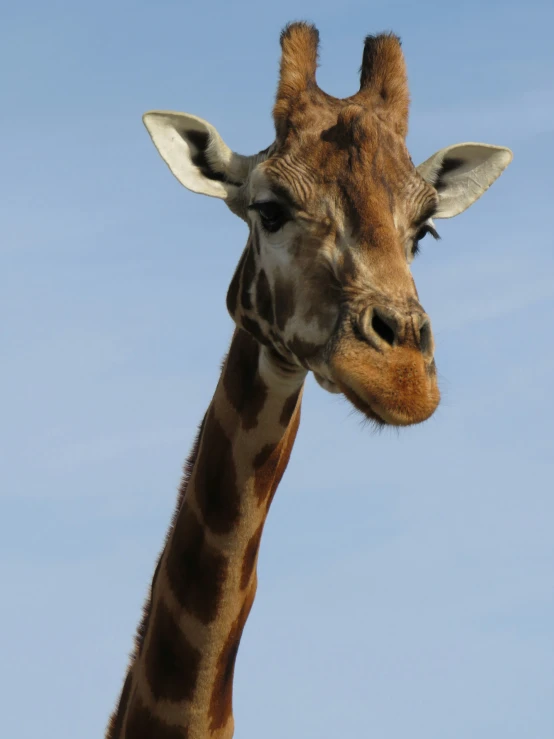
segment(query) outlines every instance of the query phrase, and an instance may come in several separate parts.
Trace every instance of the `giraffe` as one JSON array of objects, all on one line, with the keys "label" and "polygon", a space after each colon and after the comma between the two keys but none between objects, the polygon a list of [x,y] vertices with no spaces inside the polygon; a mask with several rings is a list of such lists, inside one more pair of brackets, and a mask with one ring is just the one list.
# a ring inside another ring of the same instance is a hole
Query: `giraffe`
[{"label": "giraffe", "polygon": [[259,545],[270,505],[289,459],[298,429],[303,388],[308,371],[327,391],[341,393],[374,424],[402,426],[419,423],[431,416],[439,402],[431,322],[421,305],[409,267],[425,235],[437,236],[434,219],[455,217],[477,200],[511,162],[512,152],[504,147],[472,143],[446,147],[415,168],[406,147],[409,99],[405,63],[398,37],[388,33],[365,38],[359,92],[342,100],[323,93],[316,82],[319,33],[312,25],[302,22],[288,25],[281,34],[280,74],[274,109],[275,141],[264,151],[249,157],[232,152],[211,124],[191,114],[157,111],[146,113],[143,120],[157,150],[180,182],[191,191],[223,199],[232,212],[247,222],[250,234],[227,293],[227,307],[236,327],[215,393],[200,427],[181,482],[176,509],[154,576],[120,699],[107,730],[107,739],[229,739],[235,730],[232,709],[233,672],[240,639],[255,596]]}]

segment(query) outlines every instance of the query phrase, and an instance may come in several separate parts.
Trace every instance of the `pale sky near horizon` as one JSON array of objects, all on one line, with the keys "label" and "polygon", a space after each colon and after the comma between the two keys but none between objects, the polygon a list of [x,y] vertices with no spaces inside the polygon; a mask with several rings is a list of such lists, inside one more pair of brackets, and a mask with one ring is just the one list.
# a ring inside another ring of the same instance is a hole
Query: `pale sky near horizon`
[{"label": "pale sky near horizon", "polygon": [[7,739],[97,739],[118,696],[141,607],[174,505],[181,467],[213,390],[233,327],[225,309],[225,291],[246,240],[246,228],[221,202],[188,193],[170,175],[141,124],[141,114],[151,108],[185,110],[213,122],[232,149],[255,153],[272,141],[271,107],[277,78],[280,28],[298,17],[314,21],[321,32],[319,84],[341,98],[356,91],[364,35],[390,29],[402,36],[413,98],[409,143],[416,163],[445,145],[471,140],[510,146],[515,160],[490,191],[463,216],[437,223],[442,241],[425,240],[413,270],[423,304],[433,320],[443,403],[429,423],[400,432],[372,433],[342,401],[308,380],[301,427],[291,462],[274,502],[262,544],[258,595],[239,650],[235,686],[236,736],[242,739],[368,737],[387,739],[550,739],[554,736],[554,400],[554,248],[552,232],[554,145],[554,9],[550,2],[384,2],[285,0],[279,3],[99,0],[95,3],[23,1],[4,8],[0,27],[2,160],[0,195],[2,423],[0,427],[0,569],[3,592],[0,625],[1,736]]}]

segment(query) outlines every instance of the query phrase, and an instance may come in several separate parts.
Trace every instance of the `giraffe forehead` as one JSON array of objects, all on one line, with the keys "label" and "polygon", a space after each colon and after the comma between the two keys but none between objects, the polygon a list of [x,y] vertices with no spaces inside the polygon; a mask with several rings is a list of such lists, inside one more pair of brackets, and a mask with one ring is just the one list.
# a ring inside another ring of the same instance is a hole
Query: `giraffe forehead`
[{"label": "giraffe forehead", "polygon": [[282,188],[293,196],[294,200],[313,215],[332,214],[346,209],[347,214],[373,220],[400,207],[418,191],[431,190],[417,174],[402,137],[388,126],[379,116],[356,105],[348,105],[333,115],[331,124],[326,120],[320,121],[315,131],[313,123],[306,129],[299,125],[257,170],[252,178],[253,190],[259,189],[265,184],[269,189]]}]

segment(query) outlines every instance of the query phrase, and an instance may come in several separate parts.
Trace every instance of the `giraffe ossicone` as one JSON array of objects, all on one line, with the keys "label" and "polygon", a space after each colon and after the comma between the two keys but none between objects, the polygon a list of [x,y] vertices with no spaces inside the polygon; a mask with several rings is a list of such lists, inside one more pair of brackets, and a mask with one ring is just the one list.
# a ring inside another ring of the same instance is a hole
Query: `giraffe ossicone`
[{"label": "giraffe ossicone", "polygon": [[405,63],[399,40],[389,33],[365,38],[359,92],[342,100],[326,94],[317,85],[318,32],[308,23],[294,23],[283,30],[280,75],[274,110],[275,140],[266,150],[249,157],[233,152],[210,123],[190,114],[162,111],[145,113],[144,122],[156,147],[176,178],[189,190],[223,199],[231,211],[247,222],[250,234],[227,293],[227,307],[236,327],[222,374],[185,471],[175,515],[156,569],[121,698],[108,729],[108,739],[229,739],[233,734],[232,697],[233,669],[240,639],[255,594],[257,554],[269,506],[287,464],[299,424],[303,383],[310,370],[326,390],[342,393],[374,423],[402,426],[422,422],[431,416],[439,402],[431,324],[419,300],[409,267],[425,234],[436,235],[434,220],[459,215],[481,196],[509,164],[513,154],[504,147],[469,142],[442,149],[416,168],[406,148],[409,98]]}]

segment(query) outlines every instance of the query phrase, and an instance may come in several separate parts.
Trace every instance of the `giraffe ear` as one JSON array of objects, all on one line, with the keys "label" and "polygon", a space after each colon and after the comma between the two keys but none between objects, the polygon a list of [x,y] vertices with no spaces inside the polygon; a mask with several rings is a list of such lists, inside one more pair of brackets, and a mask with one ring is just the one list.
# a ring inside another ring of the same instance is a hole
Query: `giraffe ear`
[{"label": "giraffe ear", "polygon": [[439,206],[434,218],[450,218],[464,211],[480,197],[500,175],[512,160],[513,155],[510,149],[498,146],[476,143],[463,143],[442,149],[417,167],[419,174],[437,190],[439,197]]},{"label": "giraffe ear", "polygon": [[143,115],[143,121],[159,153],[179,182],[191,191],[223,199],[227,201],[232,200],[248,175],[250,168],[250,158],[234,153],[224,142],[215,128],[207,122],[190,114],[165,111],[150,111]]}]

